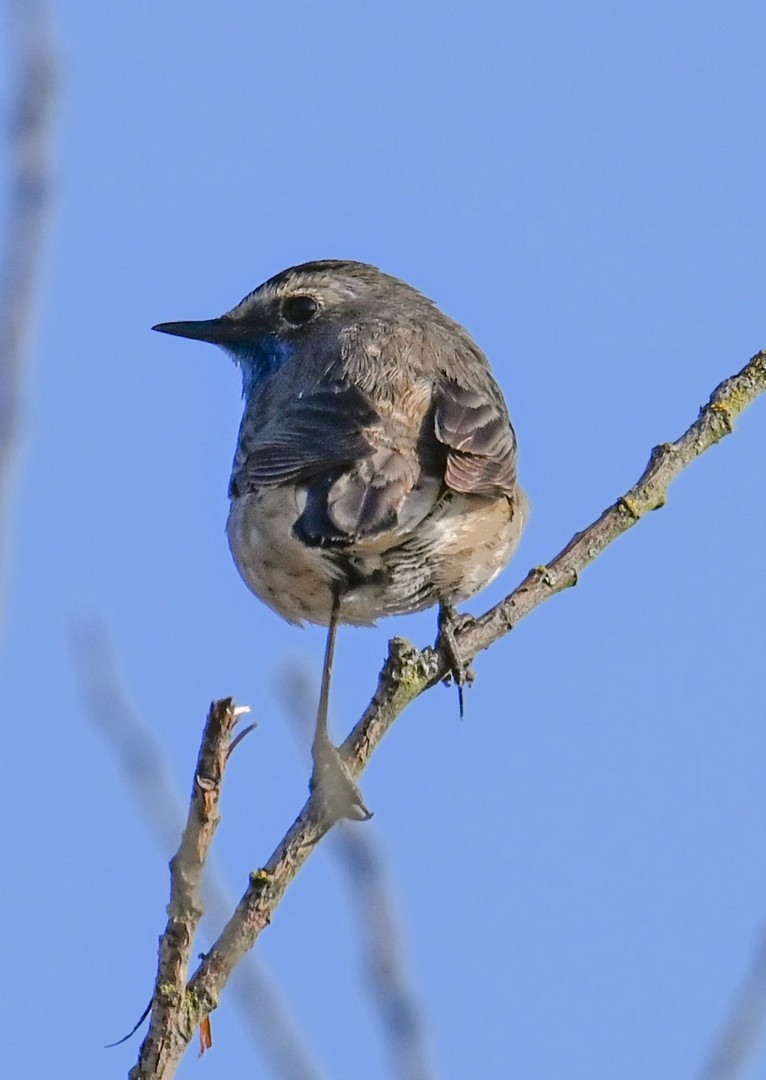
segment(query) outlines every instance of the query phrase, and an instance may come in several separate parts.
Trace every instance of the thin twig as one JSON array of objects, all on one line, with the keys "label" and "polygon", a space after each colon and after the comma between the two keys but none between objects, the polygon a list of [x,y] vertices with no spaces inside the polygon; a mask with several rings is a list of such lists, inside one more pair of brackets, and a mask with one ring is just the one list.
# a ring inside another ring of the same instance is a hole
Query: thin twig
[{"label": "thin twig", "polygon": [[239,744],[258,727],[257,722],[253,722],[239,732],[232,742],[229,749],[229,757]]},{"label": "thin twig", "polygon": [[[125,776],[129,790],[163,856],[168,858],[177,844],[184,826],[184,812],[156,739],[137,714],[124,690],[105,626],[96,623],[80,626],[73,638],[76,671],[88,717],[110,747]],[[283,1080],[321,1080],[321,1075],[303,1044],[303,1039],[271,979],[253,953],[241,967],[231,988],[232,1001],[240,1013],[246,1035],[269,1063],[274,1075]],[[223,923],[231,910],[230,899],[208,864],[202,891],[210,919],[219,926]],[[239,732],[230,747],[230,752],[244,733]]]},{"label": "thin twig", "polygon": [[7,542],[10,493],[20,434],[23,370],[34,319],[34,301],[39,280],[50,199],[52,113],[55,94],[56,57],[47,6],[44,0],[13,0],[10,4],[11,42],[16,55],[17,89],[10,124],[10,155],[12,167],[5,250],[0,288],[0,585]]},{"label": "thin twig", "polygon": [[[656,447],[640,480],[601,515],[599,519],[575,537],[547,566],[534,568],[515,591],[483,617],[455,632],[461,655],[468,661],[512,629],[520,620],[553,595],[577,583],[579,574],[615,539],[630,529],[647,511],[665,504],[668,485],[687,465],[733,430],[733,420],[766,389],[766,353],[760,352],[739,373],[718,386],[697,419],[678,441]],[[237,964],[269,923],[279,902],[327,828],[327,821],[311,797],[262,870],[252,874],[250,884],[221,935],[202,961],[187,988],[184,1011],[173,1039],[166,1044],[156,1071],[133,1072],[133,1078],[170,1077],[185,1047],[202,1021],[218,1006],[220,995]],[[447,675],[450,661],[435,647],[421,651],[403,639],[392,639],[373,700],[341,748],[353,778],[359,777],[394,720],[414,699]]]}]

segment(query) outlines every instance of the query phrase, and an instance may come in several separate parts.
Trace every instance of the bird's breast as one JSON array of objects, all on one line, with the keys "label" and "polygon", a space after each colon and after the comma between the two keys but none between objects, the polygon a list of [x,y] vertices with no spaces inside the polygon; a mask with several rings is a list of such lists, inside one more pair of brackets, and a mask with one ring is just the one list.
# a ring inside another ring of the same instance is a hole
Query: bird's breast
[{"label": "bird's breast", "polygon": [[232,499],[227,524],[227,535],[231,552],[240,575],[255,595],[289,622],[300,624],[306,621],[325,624],[329,621],[333,584],[337,579],[332,563],[322,548],[307,546],[295,537],[293,528],[299,516],[299,489],[295,486],[273,486]]},{"label": "bird's breast", "polygon": [[297,537],[294,528],[305,503],[305,487],[270,486],[232,500],[227,527],[228,539],[234,560],[245,583],[261,600],[291,623],[309,622],[328,625],[334,589],[341,590],[340,622],[369,626],[382,616],[417,612],[442,600],[458,603],[477,593],[501,571],[515,550],[525,522],[526,501],[520,491],[514,499],[468,495],[445,491],[434,501],[427,515],[415,514],[410,531],[395,530],[368,538],[324,545],[308,545]]}]

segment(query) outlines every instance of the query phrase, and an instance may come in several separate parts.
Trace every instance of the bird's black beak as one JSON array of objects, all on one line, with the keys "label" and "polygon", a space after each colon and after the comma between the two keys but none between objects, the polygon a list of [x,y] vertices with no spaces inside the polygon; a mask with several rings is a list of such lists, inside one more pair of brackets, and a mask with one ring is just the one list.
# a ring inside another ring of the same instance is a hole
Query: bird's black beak
[{"label": "bird's black beak", "polygon": [[223,316],[218,318],[198,321],[185,321],[164,323],[155,325],[152,329],[164,333],[187,338],[200,340],[221,345],[233,345],[242,339],[245,329],[242,324],[227,316]]}]

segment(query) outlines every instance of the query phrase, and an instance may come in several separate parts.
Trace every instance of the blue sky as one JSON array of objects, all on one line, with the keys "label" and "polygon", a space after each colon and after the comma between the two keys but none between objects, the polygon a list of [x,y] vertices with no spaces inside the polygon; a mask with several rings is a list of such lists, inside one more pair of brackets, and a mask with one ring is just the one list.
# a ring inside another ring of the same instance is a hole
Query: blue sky
[{"label": "blue sky", "polygon": [[[513,566],[468,608],[479,613],[555,552],[638,477],[654,444],[680,435],[715,385],[764,345],[764,8],[755,2],[610,4],[602,2],[291,4],[144,2],[101,6],[71,0],[55,10],[63,76],[56,139],[56,197],[26,396],[24,443],[13,514],[1,673],[5,711],[6,859],[12,885],[0,897],[7,972],[5,1069],[12,1075],[96,1078],[127,1073],[139,1044],[101,1050],[130,1027],[150,994],[168,879],[114,758],[87,720],[71,654],[73,628],[95,619],[108,628],[127,695],[164,750],[168,770],[186,797],[208,701],[231,694],[251,707],[260,726],[237,753],[227,780],[215,864],[237,896],[302,806],[308,769],[286,719],[279,679],[291,663],[318,674],[324,633],[288,627],[246,592],[225,548],[226,488],[240,411],[238,373],[219,350],[150,333],[156,321],[216,316],[277,270],[312,257],[367,260],[413,283],[469,328],[491,359],[519,434],[521,478],[533,504],[530,524]],[[575,588],[539,610],[480,660],[461,724],[453,692],[437,687],[398,720],[363,782],[396,899],[437,1076],[583,1080],[697,1077],[766,917],[764,673],[766,401],[744,415],[735,433],[674,483],[668,503],[603,555]],[[390,1074],[361,971],[351,904],[333,859],[320,849],[296,882],[257,949],[326,1077],[380,1080]],[[341,633],[332,708],[336,734],[346,734],[372,693],[388,636],[398,632],[423,645],[434,638],[433,612]],[[189,1054],[178,1076],[273,1076],[227,1000],[213,1018],[215,1049],[199,1063]],[[765,1068],[761,1049],[747,1077]]]}]

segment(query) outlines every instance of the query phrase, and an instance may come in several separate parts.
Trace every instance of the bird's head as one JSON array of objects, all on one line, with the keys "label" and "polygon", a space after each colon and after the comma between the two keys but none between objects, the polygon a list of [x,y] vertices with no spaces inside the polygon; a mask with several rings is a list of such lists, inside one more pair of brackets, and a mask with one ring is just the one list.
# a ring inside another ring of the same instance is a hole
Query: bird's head
[{"label": "bird's head", "polygon": [[280,368],[300,348],[313,348],[338,338],[343,330],[368,320],[402,320],[412,315],[437,314],[436,306],[407,284],[365,263],[337,260],[326,260],[307,263],[287,269],[266,281],[224,315],[209,320],[162,323],[152,328],[160,332],[214,343],[224,348],[242,368],[246,393]]}]

